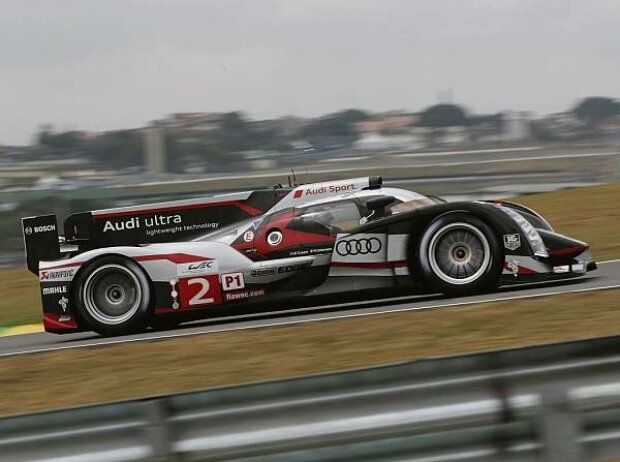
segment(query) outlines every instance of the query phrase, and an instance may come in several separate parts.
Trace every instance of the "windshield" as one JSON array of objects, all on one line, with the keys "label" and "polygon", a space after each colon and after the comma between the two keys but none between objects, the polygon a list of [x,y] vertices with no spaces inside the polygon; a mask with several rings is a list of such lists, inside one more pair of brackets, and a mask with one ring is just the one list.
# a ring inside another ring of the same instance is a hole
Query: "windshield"
[{"label": "windshield", "polygon": [[396,203],[388,207],[388,211],[392,214],[397,214],[414,210],[436,204],[439,202],[425,196],[419,195],[415,198],[401,203]]},{"label": "windshield", "polygon": [[359,198],[362,205],[367,210],[367,202],[382,197],[392,197],[394,200],[385,209],[388,215],[401,213],[411,211],[416,209],[433,205],[443,202],[441,199],[427,196],[417,192],[400,189],[390,188],[382,188],[383,195],[370,194]]},{"label": "windshield", "polygon": [[350,200],[334,202],[312,206],[305,208],[299,218],[304,222],[318,223],[324,226],[333,234],[340,232],[347,232],[358,226],[361,218],[360,210],[356,204]]}]

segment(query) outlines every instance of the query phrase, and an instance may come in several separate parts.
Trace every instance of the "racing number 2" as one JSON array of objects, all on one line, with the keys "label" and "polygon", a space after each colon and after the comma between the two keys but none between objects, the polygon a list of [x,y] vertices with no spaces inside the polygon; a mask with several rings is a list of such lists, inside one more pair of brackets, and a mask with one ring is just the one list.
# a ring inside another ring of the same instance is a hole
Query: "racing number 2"
[{"label": "racing number 2", "polygon": [[201,286],[197,293],[188,301],[188,305],[192,306],[193,305],[209,304],[214,303],[214,298],[204,298],[209,293],[210,287],[209,281],[203,278],[193,278],[187,280],[188,287],[193,285],[197,285]]},{"label": "racing number 2", "polygon": [[179,281],[182,306],[186,308],[191,308],[206,305],[218,304],[221,303],[221,294],[219,284],[219,277],[216,275],[207,275],[188,278],[183,278]]}]

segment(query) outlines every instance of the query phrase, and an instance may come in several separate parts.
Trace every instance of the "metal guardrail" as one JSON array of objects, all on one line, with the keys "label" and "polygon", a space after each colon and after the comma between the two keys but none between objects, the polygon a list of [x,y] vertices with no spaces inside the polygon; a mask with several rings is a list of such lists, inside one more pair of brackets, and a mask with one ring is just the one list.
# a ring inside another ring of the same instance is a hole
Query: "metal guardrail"
[{"label": "metal guardrail", "polygon": [[141,460],[161,461],[200,460],[286,461],[327,461],[406,460],[419,462],[508,460],[513,461],[545,460],[554,462],[593,461],[620,455],[620,337],[593,340],[410,362],[367,369],[174,395],[0,419],[0,458],[4,461],[118,461]]}]

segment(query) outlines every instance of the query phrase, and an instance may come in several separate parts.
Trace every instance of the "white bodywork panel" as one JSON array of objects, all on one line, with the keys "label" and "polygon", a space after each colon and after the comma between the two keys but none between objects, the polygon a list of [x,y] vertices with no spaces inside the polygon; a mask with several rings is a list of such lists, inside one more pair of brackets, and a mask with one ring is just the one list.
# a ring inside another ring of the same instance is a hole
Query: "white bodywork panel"
[{"label": "white bodywork panel", "polygon": [[407,263],[407,253],[408,235],[392,235],[368,233],[359,234],[339,234],[335,244],[329,276],[381,276],[386,277],[409,274]]}]

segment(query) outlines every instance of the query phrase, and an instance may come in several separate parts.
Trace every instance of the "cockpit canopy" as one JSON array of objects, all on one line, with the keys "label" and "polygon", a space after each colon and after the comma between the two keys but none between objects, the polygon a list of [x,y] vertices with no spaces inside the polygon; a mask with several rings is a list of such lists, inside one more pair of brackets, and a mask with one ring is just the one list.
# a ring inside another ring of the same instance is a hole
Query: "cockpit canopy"
[{"label": "cockpit canopy", "polygon": [[337,233],[350,232],[361,225],[367,222],[377,218],[368,205],[369,201],[384,197],[393,199],[384,209],[384,216],[394,215],[433,205],[439,202],[440,200],[407,190],[392,188],[381,188],[379,189],[358,191],[304,203],[291,209],[286,209],[267,214],[261,218],[249,219],[202,236],[195,240],[213,240],[223,242],[233,240],[248,229],[258,229],[264,221],[273,222],[279,215],[289,214],[291,221],[290,226],[300,231],[336,236]]}]

